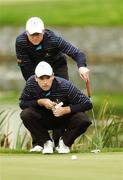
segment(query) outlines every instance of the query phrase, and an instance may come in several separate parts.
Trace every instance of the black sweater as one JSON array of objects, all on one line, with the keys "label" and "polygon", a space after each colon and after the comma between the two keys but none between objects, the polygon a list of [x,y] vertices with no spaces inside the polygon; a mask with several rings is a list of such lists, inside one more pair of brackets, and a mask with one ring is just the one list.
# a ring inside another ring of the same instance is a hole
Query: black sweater
[{"label": "black sweater", "polygon": [[70,82],[64,79],[59,77],[55,77],[51,88],[48,92],[44,92],[39,86],[37,82],[35,81],[35,77],[34,75],[30,77],[26,83],[26,85],[21,95],[20,100],[20,107],[23,109],[30,107],[38,108],[42,108],[42,107],[38,105],[37,100],[41,98],[48,98],[53,101],[59,100],[59,102],[62,101],[64,105],[62,106],[70,106],[71,110],[71,113],[82,112],[86,111],[92,108],[92,103],[91,103],[89,98],[79,90]]},{"label": "black sweater", "polygon": [[19,35],[16,39],[16,46],[15,44],[16,51],[16,55],[18,60],[18,64],[20,67],[22,71],[23,75],[26,81],[31,75],[34,75],[34,71],[37,64],[41,61],[45,61],[49,63],[52,67],[54,71],[65,65],[66,66],[67,65],[66,60],[66,55],[70,56],[76,62],[78,67],[85,66],[86,66],[86,58],[84,53],[80,52],[80,50],[64,40],[63,38],[57,35],[52,31],[47,29],[45,29],[43,40],[40,44],[36,45],[33,45],[28,39],[26,32],[23,33]]}]

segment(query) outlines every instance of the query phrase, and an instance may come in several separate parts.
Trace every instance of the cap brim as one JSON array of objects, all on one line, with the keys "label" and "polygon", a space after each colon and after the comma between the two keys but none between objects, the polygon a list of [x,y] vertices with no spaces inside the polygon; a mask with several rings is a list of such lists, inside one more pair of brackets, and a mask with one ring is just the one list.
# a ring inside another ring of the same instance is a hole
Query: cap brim
[{"label": "cap brim", "polygon": [[40,74],[35,76],[39,77],[37,78],[44,76],[49,76],[49,77],[53,75],[51,74],[52,75],[46,74]]},{"label": "cap brim", "polygon": [[40,29],[30,29],[32,30],[28,30],[28,33],[31,35],[35,33],[42,33],[44,31]]}]

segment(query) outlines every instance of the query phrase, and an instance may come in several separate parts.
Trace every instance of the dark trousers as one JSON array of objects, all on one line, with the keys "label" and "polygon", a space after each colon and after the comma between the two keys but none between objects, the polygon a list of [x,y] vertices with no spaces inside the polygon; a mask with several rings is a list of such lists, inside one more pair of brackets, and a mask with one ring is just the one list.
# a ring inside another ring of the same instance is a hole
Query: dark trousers
[{"label": "dark trousers", "polygon": [[34,138],[38,145],[39,145],[43,146],[46,141],[50,139],[51,139],[48,130],[60,129],[59,128],[63,130],[62,137],[65,144],[66,145],[70,147],[74,142],[75,139],[86,131],[89,126],[90,126],[91,122],[86,114],[82,112],[77,113],[63,116],[61,117],[54,117],[54,114],[53,116],[52,111],[42,108],[42,110],[31,108],[26,108],[28,109],[24,109],[21,113],[20,116],[25,126],[30,132],[33,138]]}]

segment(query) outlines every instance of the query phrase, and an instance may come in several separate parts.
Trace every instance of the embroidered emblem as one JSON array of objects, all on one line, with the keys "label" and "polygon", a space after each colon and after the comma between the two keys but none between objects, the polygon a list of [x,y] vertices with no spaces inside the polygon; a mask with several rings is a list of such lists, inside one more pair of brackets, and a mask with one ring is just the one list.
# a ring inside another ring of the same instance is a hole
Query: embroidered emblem
[{"label": "embroidered emblem", "polygon": [[36,51],[39,50],[43,49],[42,48],[42,46],[40,45],[36,47]]},{"label": "embroidered emblem", "polygon": [[42,97],[46,97],[50,96],[51,92],[51,91],[41,94],[44,96]]},{"label": "embroidered emblem", "polygon": [[50,91],[44,96],[48,97],[51,93],[51,91]]}]

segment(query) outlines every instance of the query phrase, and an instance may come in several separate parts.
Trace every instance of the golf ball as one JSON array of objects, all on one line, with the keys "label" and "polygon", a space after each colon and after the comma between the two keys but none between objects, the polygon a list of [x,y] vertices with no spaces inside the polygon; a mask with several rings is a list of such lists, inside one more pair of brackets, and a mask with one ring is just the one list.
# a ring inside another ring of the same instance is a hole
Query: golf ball
[{"label": "golf ball", "polygon": [[100,151],[100,149],[96,149],[91,151],[93,153],[99,153]]},{"label": "golf ball", "polygon": [[76,155],[72,155],[71,159],[73,160],[77,160],[77,156]]}]

